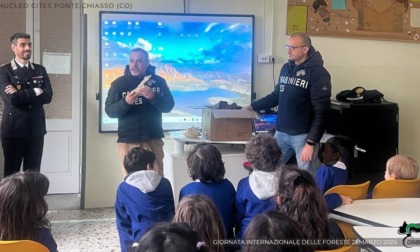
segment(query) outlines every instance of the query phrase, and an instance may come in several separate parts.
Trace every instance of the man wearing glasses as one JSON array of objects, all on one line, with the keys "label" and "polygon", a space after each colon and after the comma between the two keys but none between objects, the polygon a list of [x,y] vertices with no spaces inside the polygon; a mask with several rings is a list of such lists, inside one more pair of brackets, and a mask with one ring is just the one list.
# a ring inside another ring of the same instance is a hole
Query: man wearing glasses
[{"label": "man wearing glasses", "polygon": [[282,164],[286,164],[295,154],[298,166],[300,169],[309,169],[313,166],[314,147],[319,142],[325,130],[330,107],[331,87],[331,77],[328,71],[323,66],[324,63],[321,54],[312,46],[310,37],[305,33],[299,32],[291,35],[285,47],[288,54],[288,62],[284,64],[280,72],[278,83],[272,93],[262,98],[251,103],[247,108],[257,111],[271,108],[278,106],[275,136],[283,154],[282,160]]}]

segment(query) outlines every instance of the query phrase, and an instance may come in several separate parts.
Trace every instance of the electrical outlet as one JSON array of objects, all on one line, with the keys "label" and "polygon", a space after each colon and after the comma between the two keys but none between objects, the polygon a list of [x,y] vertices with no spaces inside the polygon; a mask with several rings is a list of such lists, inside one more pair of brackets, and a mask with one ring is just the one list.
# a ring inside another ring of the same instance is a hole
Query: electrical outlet
[{"label": "electrical outlet", "polygon": [[258,63],[263,64],[268,64],[272,63],[272,56],[270,55],[258,55]]}]

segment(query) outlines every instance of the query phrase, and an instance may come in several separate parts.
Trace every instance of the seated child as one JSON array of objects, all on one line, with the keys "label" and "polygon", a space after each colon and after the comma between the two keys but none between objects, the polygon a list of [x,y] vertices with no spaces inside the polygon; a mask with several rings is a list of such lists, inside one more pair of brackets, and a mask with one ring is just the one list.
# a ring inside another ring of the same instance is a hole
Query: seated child
[{"label": "seated child", "polygon": [[389,158],[386,164],[386,166],[385,177],[384,175],[385,180],[393,180],[397,179],[402,180],[412,180],[417,178],[418,177],[419,167],[418,163],[412,157],[404,155],[396,155],[390,158]]},{"label": "seated child", "polygon": [[310,246],[298,245],[286,246],[276,246],[272,244],[258,244],[246,241],[258,240],[261,241],[278,241],[282,240],[284,241],[291,240],[299,241],[304,240],[305,237],[300,227],[295,221],[284,214],[275,210],[260,214],[254,217],[247,227],[244,237],[245,243],[242,252],[258,252],[262,251],[267,252],[311,252],[315,250]]},{"label": "seated child", "polygon": [[142,236],[138,242],[134,244],[132,249],[129,251],[134,252],[181,252],[205,252],[210,251],[206,247],[204,243],[200,241],[198,236],[196,232],[191,229],[186,223],[159,223],[155,225]]},{"label": "seated child", "polygon": [[327,141],[323,146],[320,151],[319,158],[322,164],[317,171],[315,176],[315,180],[320,191],[323,194],[329,189],[335,186],[348,184],[348,169],[350,165],[350,160],[352,155],[352,151],[354,147],[350,139],[346,137],[342,136],[334,136],[327,140]]},{"label": "seated child", "polygon": [[222,219],[225,229],[227,237],[233,238],[233,233],[235,210],[235,198],[236,192],[234,187],[230,181],[224,178],[225,170],[224,164],[222,160],[222,156],[219,150],[213,145],[206,143],[198,143],[188,154],[187,159],[188,171],[190,176],[194,182],[188,184],[183,187],[180,192],[179,198],[180,202],[184,196],[202,194],[208,196],[213,201],[217,208]]},{"label": "seated child", "polygon": [[49,182],[46,176],[38,172],[25,171],[13,174],[5,178],[0,181],[0,240],[32,240],[42,244],[52,252],[57,252],[57,245],[52,236],[50,228],[50,223],[46,217],[48,210],[48,205],[44,198],[49,189]]},{"label": "seated child", "polygon": [[[416,160],[409,156],[397,154],[388,159],[386,165],[386,169],[384,177],[385,180],[412,180],[417,179],[419,170],[419,166]],[[368,200],[372,198],[372,192],[369,192],[367,196]]]},{"label": "seated child", "polygon": [[154,153],[136,146],[124,157],[124,165],[128,175],[118,187],[115,204],[116,221],[120,242],[122,252],[128,251],[132,244],[140,238],[152,224],[156,222],[169,221],[173,218],[174,212],[174,202],[172,190],[169,180],[158,175],[153,168],[155,157]]},{"label": "seated child", "polygon": [[[277,210],[294,220],[299,226],[303,232],[305,239],[315,240],[336,239],[343,239],[344,236],[336,223],[329,220],[327,206],[312,176],[308,171],[290,167],[284,167],[279,173],[277,197]],[[314,249],[319,250],[334,249],[338,246],[332,246],[322,243]]]},{"label": "seated child", "polygon": [[240,180],[238,184],[236,198],[236,206],[237,210],[236,217],[237,226],[236,235],[236,239],[241,239],[251,219],[258,214],[274,209],[275,203],[272,199],[276,192],[276,173],[281,157],[281,151],[277,143],[276,139],[268,134],[263,133],[257,135],[250,140],[246,146],[245,151],[246,157],[252,165],[254,169],[252,173],[247,177]]},{"label": "seated child", "polygon": [[[322,164],[318,169],[315,175],[315,181],[321,193],[323,194],[331,188],[340,185],[348,184],[349,181],[348,176],[348,168],[350,167],[350,163],[354,146],[353,142],[348,137],[342,136],[335,136],[328,139],[326,143],[322,145],[319,154],[319,158]],[[334,193],[332,194],[325,195],[326,202],[329,210],[332,210],[343,204],[349,204],[353,201],[350,197]]]},{"label": "seated child", "polygon": [[173,221],[174,223],[181,222],[186,222],[194,230],[198,233],[200,240],[204,242],[209,251],[218,252],[225,252],[224,246],[220,243],[215,243],[214,241],[225,240],[225,230],[217,208],[210,198],[204,195],[197,194],[199,195],[184,196],[177,206],[176,212]]}]

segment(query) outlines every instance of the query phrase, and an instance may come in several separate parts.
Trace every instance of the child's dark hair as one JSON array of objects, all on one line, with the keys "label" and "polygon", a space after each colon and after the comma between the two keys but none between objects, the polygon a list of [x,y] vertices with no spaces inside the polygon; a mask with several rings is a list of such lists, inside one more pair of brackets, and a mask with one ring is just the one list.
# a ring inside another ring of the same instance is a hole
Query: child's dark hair
[{"label": "child's dark hair", "polygon": [[325,239],[329,237],[329,227],[328,212],[325,200],[323,196],[318,189],[312,175],[307,171],[292,167],[283,167],[278,174],[278,196],[277,209],[297,222],[302,229],[306,239]]},{"label": "child's dark hair", "polygon": [[35,227],[50,227],[50,223],[46,217],[48,210],[48,205],[44,198],[49,186],[48,178],[39,172],[27,171],[13,174],[5,178],[0,181],[0,240],[33,240],[35,237]]},{"label": "child's dark hair", "polygon": [[199,143],[191,149],[191,150],[188,154],[187,159],[188,171],[191,178],[195,180],[199,179],[202,183],[212,182],[216,183],[222,181],[224,178],[225,172],[225,168],[224,163],[222,160],[222,156],[219,150],[214,146],[210,144],[206,143]]},{"label": "child's dark hair", "polygon": [[49,188],[50,183],[47,177],[39,172],[27,172],[26,176],[33,176],[34,183],[37,185],[36,189],[38,189],[41,196],[44,197],[47,195]]},{"label": "child's dark hair", "polygon": [[245,154],[248,161],[252,164],[254,168],[261,171],[270,172],[275,171],[277,168],[282,155],[281,151],[275,138],[268,134],[264,133],[263,134],[259,134],[252,138],[247,144],[245,148]]},{"label": "child's dark hair", "polygon": [[149,163],[152,167],[156,159],[156,157],[154,153],[150,151],[143,149],[139,147],[134,147],[133,149],[128,152],[124,159],[124,166],[128,174],[129,173],[137,171],[146,170],[147,170],[147,166]]},{"label": "child's dark hair", "polygon": [[304,234],[298,224],[292,219],[286,215],[277,211],[272,210],[258,215],[253,218],[247,228],[244,236],[245,244],[242,251],[245,252],[310,252],[315,250],[309,246],[298,246],[294,245],[288,246],[281,246],[270,244],[252,244],[252,242],[246,242],[252,240],[264,240],[268,241],[285,240],[301,240],[305,238]]},{"label": "child's dark hair", "polygon": [[[347,166],[345,167],[350,167],[352,159],[354,146],[354,142],[350,138],[345,136],[338,135],[328,139],[325,144],[329,144],[331,148],[334,153],[338,152],[340,154],[340,158],[342,162]],[[319,157],[321,157],[322,150],[320,150],[319,155],[320,153]]]},{"label": "child's dark hair", "polygon": [[144,234],[140,239],[137,244],[133,245],[133,247],[129,252],[200,252],[206,252],[208,251],[204,243],[201,242],[196,232],[191,229],[186,223],[180,222],[182,223],[159,223],[155,225]]}]

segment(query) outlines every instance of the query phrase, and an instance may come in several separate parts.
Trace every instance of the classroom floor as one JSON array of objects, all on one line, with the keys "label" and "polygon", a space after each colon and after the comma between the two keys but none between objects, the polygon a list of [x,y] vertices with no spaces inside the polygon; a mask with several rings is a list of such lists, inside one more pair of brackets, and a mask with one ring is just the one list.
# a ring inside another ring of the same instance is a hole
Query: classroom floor
[{"label": "classroom floor", "polygon": [[63,252],[78,252],[82,251],[97,252],[103,252],[120,251],[119,241],[115,221],[114,208],[88,209],[80,210],[80,195],[76,194],[65,194],[63,195],[47,195],[46,199],[49,205],[50,210],[47,215],[51,223],[53,236],[58,246],[58,251]]}]

